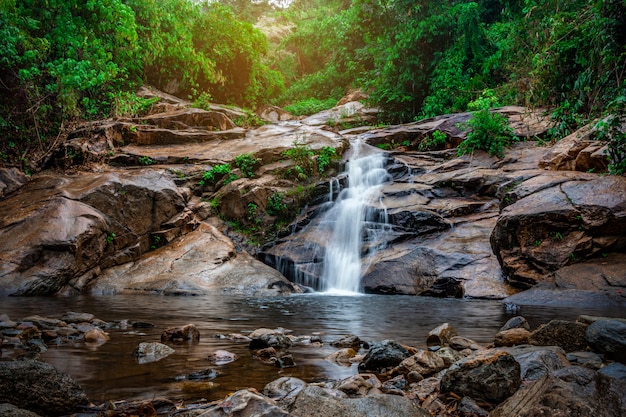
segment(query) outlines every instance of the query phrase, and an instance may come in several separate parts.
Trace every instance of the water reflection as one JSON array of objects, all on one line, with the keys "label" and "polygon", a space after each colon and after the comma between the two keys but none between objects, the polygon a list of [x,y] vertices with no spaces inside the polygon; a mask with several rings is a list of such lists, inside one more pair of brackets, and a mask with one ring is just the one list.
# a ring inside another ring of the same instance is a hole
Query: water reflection
[{"label": "water reflection", "polygon": [[[340,378],[356,373],[356,367],[344,368],[322,359],[335,350],[327,343],[344,335],[354,334],[367,341],[388,339],[423,348],[428,331],[444,322],[450,322],[462,335],[483,343],[491,342],[496,331],[511,316],[498,301],[438,299],[403,296],[364,295],[358,296],[331,296],[320,294],[307,294],[287,297],[253,298],[225,296],[187,297],[128,296],[60,298],[0,298],[0,313],[7,313],[13,320],[35,314],[58,318],[68,311],[88,312],[105,321],[131,320],[155,323],[155,328],[110,331],[111,340],[103,345],[86,346],[82,344],[66,345],[51,348],[41,357],[79,380],[93,401],[128,398],[144,399],[159,396],[188,399],[218,399],[237,389],[251,387],[262,389],[265,384],[281,376],[295,376],[309,382]],[[310,335],[315,332],[322,332],[325,343],[321,347],[301,345],[290,349],[297,366],[281,370],[252,359],[246,344],[215,338],[215,334],[250,332],[260,327],[280,327],[292,330],[294,335]],[[140,365],[131,354],[139,343],[159,341],[163,328],[194,323],[202,334],[198,344],[171,345],[177,352],[159,362]],[[523,306],[519,313],[527,318],[533,328],[554,318],[574,320],[581,314],[593,314],[625,318],[626,311],[605,308],[587,309]],[[219,374],[212,384],[175,381],[175,377],[209,368],[216,369]],[[222,348],[240,356],[239,361],[216,367],[206,359],[208,354]]]}]

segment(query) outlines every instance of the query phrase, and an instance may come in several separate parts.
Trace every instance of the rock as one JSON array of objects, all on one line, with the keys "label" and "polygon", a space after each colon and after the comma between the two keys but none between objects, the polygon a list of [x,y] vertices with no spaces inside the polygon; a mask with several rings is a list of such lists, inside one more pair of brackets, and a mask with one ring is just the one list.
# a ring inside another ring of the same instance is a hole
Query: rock
[{"label": "rock", "polygon": [[468,397],[463,397],[459,403],[457,407],[458,414],[462,417],[488,417],[489,413],[478,405],[474,400]]},{"label": "rock", "polygon": [[525,388],[521,389],[491,412],[489,417],[502,417],[517,416],[521,417],[542,416],[568,416],[575,412],[576,417],[610,417],[626,415],[626,403],[623,398],[626,391],[626,383],[609,377],[592,370],[575,366],[571,366],[552,372]]},{"label": "rock", "polygon": [[430,415],[424,410],[419,408],[407,398],[395,395],[382,394],[356,398],[347,398],[343,392],[310,385],[302,390],[289,410],[292,415],[300,417],[363,417],[386,416],[425,417]]},{"label": "rock", "polygon": [[256,110],[256,114],[263,120],[269,122],[276,123],[282,121],[291,120],[295,117],[280,107],[270,105],[266,105]]},{"label": "rock", "polygon": [[110,339],[109,335],[103,331],[99,329],[92,329],[85,332],[84,337],[84,341],[88,343],[93,343],[100,344],[104,343]]},{"label": "rock", "polygon": [[410,395],[415,398],[419,399],[420,401],[424,401],[430,397],[435,397],[439,394],[440,386],[440,379],[435,377],[431,377],[422,380],[415,383],[411,384],[410,389]]},{"label": "rock", "polygon": [[594,122],[579,129],[566,137],[561,139],[547,152],[539,163],[539,167],[554,170],[579,171],[585,172],[590,170],[598,173],[605,172],[608,164],[608,157],[606,153],[592,156],[595,152],[603,147],[604,143],[600,142],[595,139],[597,132],[594,125],[598,122]]},{"label": "rock", "polygon": [[570,363],[567,359],[561,352],[550,350],[540,350],[513,356],[520,365],[521,373],[521,377],[523,381],[536,380],[553,371],[570,365]]},{"label": "rock", "polygon": [[238,355],[224,350],[217,350],[209,354],[207,359],[217,365],[222,365],[230,363],[235,361],[238,359]]},{"label": "rock", "polygon": [[415,354],[405,359],[396,367],[391,371],[391,375],[406,375],[411,372],[415,371],[425,377],[429,376],[440,371],[445,368],[445,360],[435,353],[428,351],[420,350]]},{"label": "rock", "polygon": [[0,199],[18,189],[22,186],[28,182],[28,178],[23,172],[16,168],[0,168]]},{"label": "rock", "polygon": [[209,381],[216,378],[218,375],[217,371],[210,368],[202,370],[190,373],[191,374],[176,377],[175,379],[179,380],[202,381]]},{"label": "rock", "polygon": [[457,336],[457,333],[453,326],[448,323],[444,323],[429,332],[426,342],[427,346],[439,346],[443,347],[448,345],[449,342],[452,337]]},{"label": "rock", "polygon": [[203,222],[197,229],[177,239],[169,245],[159,248],[144,255],[141,260],[104,270],[98,278],[86,287],[86,291],[95,294],[115,294],[152,293],[168,295],[200,295],[218,293],[248,295],[276,295],[296,291],[293,285],[280,273],[243,252],[237,253],[233,242],[213,226]]},{"label": "rock", "polygon": [[595,370],[599,370],[603,365],[603,358],[599,355],[595,353],[591,352],[571,352],[566,355],[566,359],[573,365],[586,367]]},{"label": "rock", "polygon": [[[603,252],[622,252],[626,246],[623,236],[626,232],[626,213],[623,209],[623,197],[626,193],[626,178],[617,176],[599,176],[567,173],[562,175],[561,182],[556,181],[554,176],[535,177],[517,186],[519,199],[502,210],[491,236],[491,245],[506,276],[511,284],[526,289],[549,278],[552,273],[568,265],[581,263]],[[585,274],[568,278],[570,285],[587,285]]]},{"label": "rock", "polygon": [[512,329],[518,328],[522,328],[526,330],[531,331],[530,326],[525,318],[521,316],[515,316],[517,317],[513,317],[506,322],[499,330],[499,332]]},{"label": "rock", "polygon": [[303,380],[293,377],[281,377],[267,384],[263,390],[263,394],[282,405],[290,405],[294,401],[296,397],[307,385]]},{"label": "rock", "polygon": [[160,360],[170,355],[175,352],[175,350],[166,345],[160,343],[152,342],[141,342],[132,354],[137,358],[138,363],[143,364],[155,362]]},{"label": "rock", "polygon": [[437,350],[434,353],[442,359],[446,368],[450,367],[451,365],[467,356],[456,350],[449,347],[445,347]]},{"label": "rock", "polygon": [[270,347],[280,350],[286,350],[292,346],[292,342],[290,338],[284,335],[275,333],[267,333],[257,337],[252,337],[249,345],[249,349],[252,350],[262,349]]},{"label": "rock", "polygon": [[404,375],[399,375],[395,377],[387,380],[383,382],[381,391],[386,394],[390,394],[395,395],[404,396],[405,394],[404,390],[406,389],[408,384],[406,379]]},{"label": "rock", "polygon": [[598,372],[604,375],[621,380],[622,382],[626,383],[626,365],[616,362],[615,362],[601,368]]},{"label": "rock", "polygon": [[476,400],[482,400],[494,403],[499,403],[515,393],[521,384],[520,371],[520,366],[513,356],[501,350],[491,349],[475,353],[459,361],[449,368],[441,381],[441,392],[453,392],[458,395],[471,397]]},{"label": "rock", "polygon": [[360,372],[367,371],[380,372],[385,369],[390,369],[400,364],[405,359],[410,356],[409,352],[406,349],[396,342],[391,340],[385,340],[381,342],[370,343],[370,348],[358,367]]},{"label": "rock", "polygon": [[330,345],[334,347],[343,348],[351,348],[358,351],[363,343],[359,337],[354,335],[348,335],[336,340],[331,342]]},{"label": "rock", "polygon": [[585,331],[585,338],[588,344],[592,347],[594,351],[606,354],[608,357],[615,358],[619,360],[626,361],[626,322],[619,320],[598,320],[588,326]]},{"label": "rock", "polygon": [[7,417],[40,417],[40,415],[30,411],[20,408],[8,403],[3,403],[5,404],[0,404],[0,415]]},{"label": "rock", "polygon": [[188,341],[195,342],[199,341],[200,337],[200,332],[194,324],[187,324],[187,325],[171,328],[164,330],[161,336],[161,342],[175,342]]},{"label": "rock", "polygon": [[261,395],[253,390],[250,389],[246,390],[241,390],[237,391],[207,411],[198,415],[198,417],[222,417],[226,416],[249,417],[289,417],[290,414],[279,408],[276,402],[268,398]]},{"label": "rock", "polygon": [[0,403],[10,403],[16,406],[45,416],[54,415],[68,415],[74,412],[77,405],[85,405],[89,402],[84,391],[70,376],[61,372],[51,365],[37,361],[0,361]]},{"label": "rock", "polygon": [[451,348],[457,351],[462,351],[466,349],[470,349],[474,351],[483,349],[483,347],[474,341],[470,339],[460,336],[454,336],[449,340],[449,344]]},{"label": "rock", "polygon": [[496,347],[507,346],[513,346],[523,344],[527,344],[530,336],[531,332],[524,328],[514,328],[498,332],[495,337],[494,344]]},{"label": "rock", "polygon": [[540,346],[560,346],[567,352],[585,350],[587,346],[587,342],[585,338],[586,326],[580,323],[561,320],[553,320],[542,325],[531,334],[528,340],[529,344]]},{"label": "rock", "polygon": [[332,388],[344,392],[347,396],[351,398],[364,397],[372,395],[381,394],[382,383],[380,381],[374,374],[357,374],[332,384]]},{"label": "rock", "polygon": [[352,364],[351,359],[356,356],[356,351],[351,348],[344,348],[328,355],[325,358],[326,360],[337,364],[340,366],[350,367]]}]

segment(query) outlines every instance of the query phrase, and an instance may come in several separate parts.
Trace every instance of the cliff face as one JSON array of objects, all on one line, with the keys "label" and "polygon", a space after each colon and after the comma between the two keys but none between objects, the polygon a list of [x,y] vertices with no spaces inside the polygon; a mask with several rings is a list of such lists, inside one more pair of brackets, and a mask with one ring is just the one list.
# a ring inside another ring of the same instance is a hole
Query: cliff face
[{"label": "cliff face", "polygon": [[[503,298],[532,287],[553,298],[564,295],[618,303],[623,302],[626,241],[626,180],[622,177],[555,169],[607,166],[597,143],[547,149],[526,141],[510,147],[502,160],[479,152],[458,158],[454,148],[468,133],[459,127],[471,114],[447,115],[406,125],[381,128],[359,127],[375,119],[375,111],[350,101],[330,111],[300,120],[274,122],[255,128],[237,127],[232,121],[247,117],[243,110],[214,106],[208,111],[190,108],[188,103],[162,94],[153,114],[140,119],[110,120],[79,126],[52,156],[49,169],[28,179],[13,170],[1,171],[0,230],[0,293],[26,295],[93,293],[125,293],[202,294],[206,293],[275,294],[301,291],[280,273],[257,260],[253,255],[292,278],[303,275],[315,287],[329,236],[320,222],[332,176],[335,188],[346,185],[339,160],[355,138],[371,146],[370,152],[385,152],[388,172],[394,178],[380,187],[381,199],[389,224],[389,233],[368,240],[362,251],[362,287],[366,292],[454,297]],[[497,110],[508,117],[518,136],[532,138],[547,130],[546,120],[522,108],[509,107]],[[436,130],[446,135],[442,150],[421,152],[418,146]],[[155,91],[144,90],[142,94],[159,96]],[[578,165],[564,162],[581,159]]]}]

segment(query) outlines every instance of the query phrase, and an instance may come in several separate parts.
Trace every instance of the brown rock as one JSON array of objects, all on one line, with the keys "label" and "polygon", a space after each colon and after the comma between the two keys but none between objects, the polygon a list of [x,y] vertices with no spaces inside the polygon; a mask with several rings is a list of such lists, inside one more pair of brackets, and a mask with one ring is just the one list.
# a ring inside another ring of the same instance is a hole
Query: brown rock
[{"label": "brown rock", "polygon": [[440,356],[433,352],[421,350],[415,354],[404,360],[389,373],[392,375],[406,375],[413,371],[417,372],[423,376],[426,377],[438,372],[445,368],[445,362]]},{"label": "brown rock", "polygon": [[444,323],[429,332],[426,342],[427,346],[440,346],[442,347],[447,345],[452,337],[457,336],[457,333],[453,326],[448,323]]},{"label": "brown rock", "polygon": [[528,342],[531,332],[523,328],[515,328],[498,332],[495,337],[494,344],[496,347],[505,346],[512,346],[529,343]]},{"label": "brown rock", "polygon": [[560,346],[566,352],[580,351],[587,349],[587,342],[585,338],[585,331],[587,327],[581,323],[559,320],[553,320],[548,323],[542,325],[532,333],[528,339],[529,344],[540,346]]},{"label": "brown rock", "polygon": [[194,324],[188,324],[182,326],[171,328],[164,330],[161,336],[161,342],[173,342],[190,341],[195,342],[199,341],[200,337],[200,332]]},{"label": "brown rock", "polygon": [[90,343],[103,343],[109,340],[110,338],[108,334],[99,329],[94,329],[87,331],[84,336],[84,338],[85,342]]}]

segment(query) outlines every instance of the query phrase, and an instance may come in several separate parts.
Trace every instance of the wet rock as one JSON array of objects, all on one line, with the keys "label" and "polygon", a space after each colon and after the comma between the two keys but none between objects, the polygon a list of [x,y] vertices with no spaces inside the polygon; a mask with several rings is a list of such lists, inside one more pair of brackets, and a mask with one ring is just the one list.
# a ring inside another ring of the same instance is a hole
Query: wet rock
[{"label": "wet rock", "polygon": [[618,362],[614,362],[602,368],[597,371],[604,375],[621,380],[622,382],[626,383],[626,365]]},{"label": "wet rock", "polygon": [[132,354],[137,358],[138,363],[143,364],[155,362],[165,358],[175,352],[175,350],[166,345],[160,343],[152,342],[141,342]]},{"label": "wet rock", "polygon": [[427,337],[426,342],[427,346],[439,346],[443,347],[448,345],[449,342],[452,337],[457,336],[457,332],[451,324],[447,323],[443,323],[443,324],[430,331]]},{"label": "wet rock", "polygon": [[269,398],[262,396],[258,392],[251,390],[239,390],[222,401],[212,408],[197,417],[223,417],[227,416],[248,417],[256,417],[260,416],[269,417],[289,417],[289,413],[279,408],[277,403]]},{"label": "wet rock", "polygon": [[99,344],[104,343],[110,339],[109,335],[103,331],[99,329],[92,329],[84,333],[84,341],[87,343],[95,343]]},{"label": "wet rock", "polygon": [[453,349],[458,351],[462,351],[466,349],[469,349],[474,351],[483,349],[483,347],[474,341],[470,339],[460,336],[454,336],[449,339],[449,346]]},{"label": "wet rock", "polygon": [[458,404],[457,409],[458,412],[461,417],[486,417],[490,414],[478,405],[472,398],[468,397],[463,397]]},{"label": "wet rock", "polygon": [[494,403],[500,403],[517,391],[521,383],[520,372],[520,366],[513,356],[501,350],[493,349],[475,353],[459,361],[449,368],[441,381],[441,392],[453,392],[458,395],[468,396],[478,400],[482,400]]},{"label": "wet rock", "polygon": [[267,384],[261,393],[282,405],[280,406],[290,405],[294,401],[296,397],[307,385],[303,380],[293,377],[281,377]]},{"label": "wet rock", "polygon": [[386,369],[392,368],[400,364],[405,359],[410,356],[409,352],[406,349],[396,342],[391,340],[385,340],[381,342],[370,343],[370,348],[358,367],[360,372],[367,371],[380,372]]},{"label": "wet rock", "polygon": [[584,352],[571,352],[566,355],[566,359],[573,365],[586,367],[595,370],[599,370],[603,365],[603,358],[599,355],[593,352]]},{"label": "wet rock", "polygon": [[194,324],[189,324],[181,326],[172,328],[165,329],[161,335],[161,342],[175,342],[190,341],[195,342],[199,341],[200,337],[200,332]]},{"label": "wet rock", "polygon": [[524,328],[513,328],[503,331],[499,331],[496,335],[494,340],[494,344],[496,347],[507,346],[512,346],[524,344],[527,344],[530,336],[532,333]]},{"label": "wet rock", "polygon": [[209,381],[216,378],[218,375],[217,371],[209,368],[203,370],[197,371],[186,375],[178,376],[174,379],[179,380],[202,381]]},{"label": "wet rock", "polygon": [[0,415],[7,417],[40,417],[40,415],[28,410],[23,409],[7,403],[3,403],[5,404],[0,404]]},{"label": "wet rock", "polygon": [[149,322],[137,321],[133,321],[132,324],[132,328],[153,328],[157,326],[153,323]]},{"label": "wet rock", "polygon": [[439,393],[440,389],[440,379],[435,377],[430,377],[411,384],[410,389],[410,395],[415,398],[419,399],[421,403],[429,398],[435,397],[436,398]]},{"label": "wet rock", "polygon": [[463,359],[467,355],[460,352],[450,347],[446,347],[436,350],[434,353],[443,360],[446,369],[459,360]]},{"label": "wet rock", "polygon": [[354,349],[350,348],[344,348],[328,355],[325,358],[325,360],[335,363],[341,366],[349,367],[353,364],[351,360],[355,357],[357,353]]},{"label": "wet rock", "polygon": [[343,392],[351,398],[363,397],[377,394],[381,394],[382,383],[380,381],[374,374],[357,374],[332,384],[332,388]]},{"label": "wet rock", "polygon": [[18,189],[22,186],[28,182],[28,177],[20,170],[16,168],[0,168],[0,199]]},{"label": "wet rock", "polygon": [[529,344],[540,346],[560,346],[567,352],[585,350],[587,346],[587,342],[585,336],[586,326],[580,323],[561,320],[551,320],[550,322],[543,324],[531,334],[528,340]]},{"label": "wet rock", "polygon": [[521,328],[530,331],[530,326],[525,318],[521,316],[517,316],[510,318],[499,330],[499,332],[512,329]]},{"label": "wet rock", "polygon": [[291,368],[296,366],[296,364],[291,354],[282,354],[276,358],[276,360],[274,363],[275,366],[282,369],[287,368]]},{"label": "wet rock", "polygon": [[[58,327],[62,327],[67,326],[67,323],[61,320],[33,315],[35,316],[24,317],[23,321],[31,322],[41,330],[52,330]],[[0,326],[1,329],[1,323]]]},{"label": "wet rock", "polygon": [[8,402],[18,407],[26,409],[42,415],[64,415],[71,414],[77,406],[87,404],[88,400],[82,388],[68,375],[61,372],[51,365],[37,361],[13,361],[11,362],[0,362],[0,403]]},{"label": "wet rock", "polygon": [[578,417],[612,417],[626,414],[626,403],[623,398],[626,391],[626,383],[609,377],[592,370],[575,366],[570,366],[552,372],[525,388],[521,389],[491,412],[489,417],[507,417],[512,416],[527,417],[544,415],[549,416],[572,415],[573,409]]},{"label": "wet rock", "polygon": [[520,364],[521,374],[522,380],[526,381],[539,379],[550,372],[571,365],[563,353],[551,350],[539,350],[514,356],[515,360]]},{"label": "wet rock", "polygon": [[238,359],[238,355],[235,354],[228,351],[222,350],[217,350],[208,355],[207,359],[217,365],[222,365],[230,363],[235,361]]},{"label": "wet rock", "polygon": [[440,371],[445,368],[445,360],[435,353],[428,351],[420,350],[415,354],[404,360],[396,367],[391,372],[392,375],[406,375],[411,372],[415,371],[425,377],[429,376]]},{"label": "wet rock", "polygon": [[581,128],[569,135],[561,139],[547,152],[539,163],[539,167],[553,170],[580,171],[584,172],[591,171],[599,173],[605,172],[609,161],[607,155],[601,152],[597,152],[606,144],[595,139],[597,132],[595,128],[596,121]]},{"label": "wet rock", "polygon": [[594,351],[606,354],[609,357],[615,357],[626,362],[626,322],[619,320],[598,320],[587,327],[585,331],[585,337],[588,344],[592,347]]},{"label": "wet rock", "polygon": [[252,337],[249,345],[249,349],[252,350],[262,349],[270,347],[280,350],[285,350],[291,347],[292,343],[291,339],[287,336],[281,334],[273,333],[266,333],[256,337]]},{"label": "wet rock", "polygon": [[358,352],[363,342],[358,336],[353,335],[349,335],[333,341],[330,344],[331,346],[341,348],[351,348]]},{"label": "wet rock", "polygon": [[357,398],[347,398],[343,392],[310,385],[302,390],[289,410],[292,415],[300,417],[363,417],[386,416],[426,417],[430,415],[425,410],[421,409],[408,399],[400,396],[383,394]]},{"label": "wet rock", "polygon": [[405,394],[404,390],[407,388],[408,383],[404,375],[399,375],[383,382],[381,391],[386,394],[388,394],[404,396]]}]

